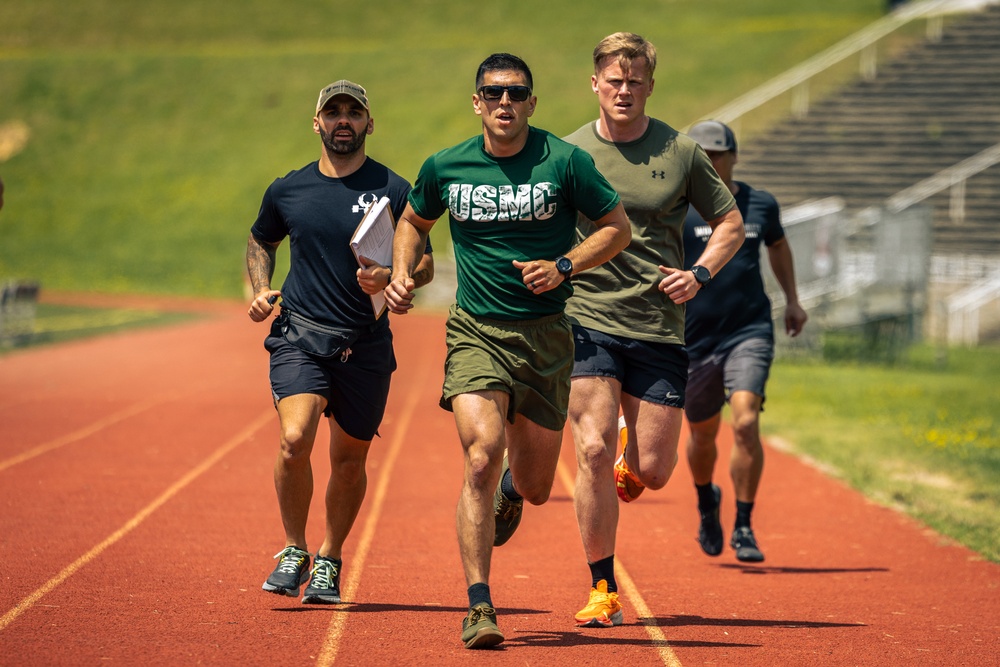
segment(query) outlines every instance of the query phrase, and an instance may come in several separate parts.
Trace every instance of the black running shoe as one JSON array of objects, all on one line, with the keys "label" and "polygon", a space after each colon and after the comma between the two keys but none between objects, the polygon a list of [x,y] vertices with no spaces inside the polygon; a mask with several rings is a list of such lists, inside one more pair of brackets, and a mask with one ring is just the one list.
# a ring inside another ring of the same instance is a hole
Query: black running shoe
[{"label": "black running shoe", "polygon": [[721,502],[721,489],[713,483],[712,488],[715,501],[714,507],[705,510],[699,506],[700,522],[698,541],[705,554],[712,556],[717,556],[722,552],[724,541],[723,533],[719,515],[719,509]]},{"label": "black running shoe", "polygon": [[317,554],[311,573],[311,577],[308,585],[305,589],[302,604],[339,604],[341,601],[339,584],[340,574],[340,565],[332,560],[321,556]]},{"label": "black running shoe", "polygon": [[750,527],[741,527],[734,530],[731,540],[731,547],[736,550],[736,556],[739,561],[748,562],[761,562],[765,560],[764,556],[759,548],[752,530]]},{"label": "black running shoe", "polygon": [[520,523],[523,506],[523,499],[512,501],[503,493],[502,488],[503,478],[509,468],[508,460],[505,453],[500,479],[496,488],[494,498],[495,532],[494,546],[500,546],[506,543],[512,536]]},{"label": "black running shoe", "polygon": [[268,592],[291,597],[298,597],[300,585],[308,579],[309,573],[310,556],[307,552],[294,546],[288,546],[273,557],[279,560],[279,564],[263,584],[262,589]]}]

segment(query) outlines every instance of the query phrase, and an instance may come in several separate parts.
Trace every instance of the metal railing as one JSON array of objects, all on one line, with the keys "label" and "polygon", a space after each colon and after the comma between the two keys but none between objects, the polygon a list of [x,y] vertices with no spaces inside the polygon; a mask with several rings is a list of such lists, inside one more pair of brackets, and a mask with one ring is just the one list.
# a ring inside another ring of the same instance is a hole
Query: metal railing
[{"label": "metal railing", "polygon": [[740,120],[748,113],[791,91],[790,111],[794,117],[802,117],[808,114],[810,103],[810,83],[815,77],[852,56],[859,55],[859,75],[866,80],[874,79],[877,72],[877,45],[881,40],[914,21],[927,20],[926,37],[932,41],[939,41],[943,31],[943,16],[971,11],[996,3],[1000,0],[924,0],[906,4],[828,49],[705,116],[729,124],[738,135]]}]

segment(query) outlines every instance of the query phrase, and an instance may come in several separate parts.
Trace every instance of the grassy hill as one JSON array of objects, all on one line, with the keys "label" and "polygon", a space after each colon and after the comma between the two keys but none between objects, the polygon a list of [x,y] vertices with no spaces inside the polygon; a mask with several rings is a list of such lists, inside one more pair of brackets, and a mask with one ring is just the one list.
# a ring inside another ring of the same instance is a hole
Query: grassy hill
[{"label": "grassy hill", "polygon": [[159,5],[105,0],[0,3],[0,175],[7,185],[6,204],[0,215],[0,277],[34,278],[50,289],[239,296],[246,236],[268,182],[318,157],[319,145],[310,127],[316,93],[326,83],[345,76],[368,87],[377,130],[369,140],[369,153],[412,180],[426,155],[480,131],[470,103],[475,67],[490,52],[505,50],[523,56],[533,69],[539,105],[532,123],[563,135],[595,117],[596,101],[589,88],[590,54],[598,39],[618,29],[642,33],[659,47],[659,63],[650,112],[681,127],[876,19],[885,7],[881,0],[801,0],[792,4],[779,0],[639,0],[621,5],[591,0],[505,3],[501,5],[423,0],[374,0],[368,3],[177,0]]}]

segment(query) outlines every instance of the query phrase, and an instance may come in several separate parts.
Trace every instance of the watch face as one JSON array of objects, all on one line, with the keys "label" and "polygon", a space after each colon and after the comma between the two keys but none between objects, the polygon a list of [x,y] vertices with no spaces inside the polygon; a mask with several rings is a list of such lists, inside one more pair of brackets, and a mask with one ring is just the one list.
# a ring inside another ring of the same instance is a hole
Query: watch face
[{"label": "watch face", "polygon": [[556,262],[556,267],[559,272],[564,274],[568,274],[572,272],[573,266],[572,261],[565,257],[559,257]]},{"label": "watch face", "polygon": [[707,284],[711,280],[711,276],[708,270],[701,266],[691,267],[697,281],[703,285]]}]

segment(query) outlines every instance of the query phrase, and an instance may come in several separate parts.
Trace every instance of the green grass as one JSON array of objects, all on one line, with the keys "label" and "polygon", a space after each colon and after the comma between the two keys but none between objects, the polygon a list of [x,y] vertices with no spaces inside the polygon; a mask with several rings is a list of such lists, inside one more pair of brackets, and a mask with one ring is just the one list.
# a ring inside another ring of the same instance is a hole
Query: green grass
[{"label": "green grass", "polygon": [[[876,501],[904,511],[995,562],[1000,562],[1000,427],[998,378],[1000,374],[1000,347],[943,350],[918,345],[893,365],[778,361],[772,372],[762,424],[765,435],[779,437],[796,451],[822,462],[831,472]],[[778,485],[781,480],[765,480]]]},{"label": "green grass", "polygon": [[27,347],[64,342],[141,327],[161,326],[189,321],[198,316],[179,312],[165,312],[152,309],[117,308],[109,309],[41,303],[37,307],[33,330],[0,342],[0,355]]},{"label": "green grass", "polygon": [[[0,166],[8,190],[0,218],[5,241],[0,246],[0,276],[40,280],[44,288],[239,297],[246,237],[269,181],[318,157],[319,145],[310,125],[316,93],[327,82],[343,76],[368,86],[376,127],[368,152],[411,180],[428,154],[481,131],[470,102],[475,67],[488,53],[504,49],[522,55],[533,69],[539,104],[533,123],[562,135],[596,117],[596,102],[589,86],[591,49],[602,36],[619,29],[641,32],[659,46],[660,58],[650,113],[681,127],[881,16],[881,0],[803,1],[639,0],[624,5],[588,0],[488,4],[437,0],[386,0],[358,3],[185,0],[162,4],[90,0],[72,3],[35,0],[0,4],[0,127],[27,129],[27,144]],[[445,225],[437,225],[434,238],[440,242]]]}]

